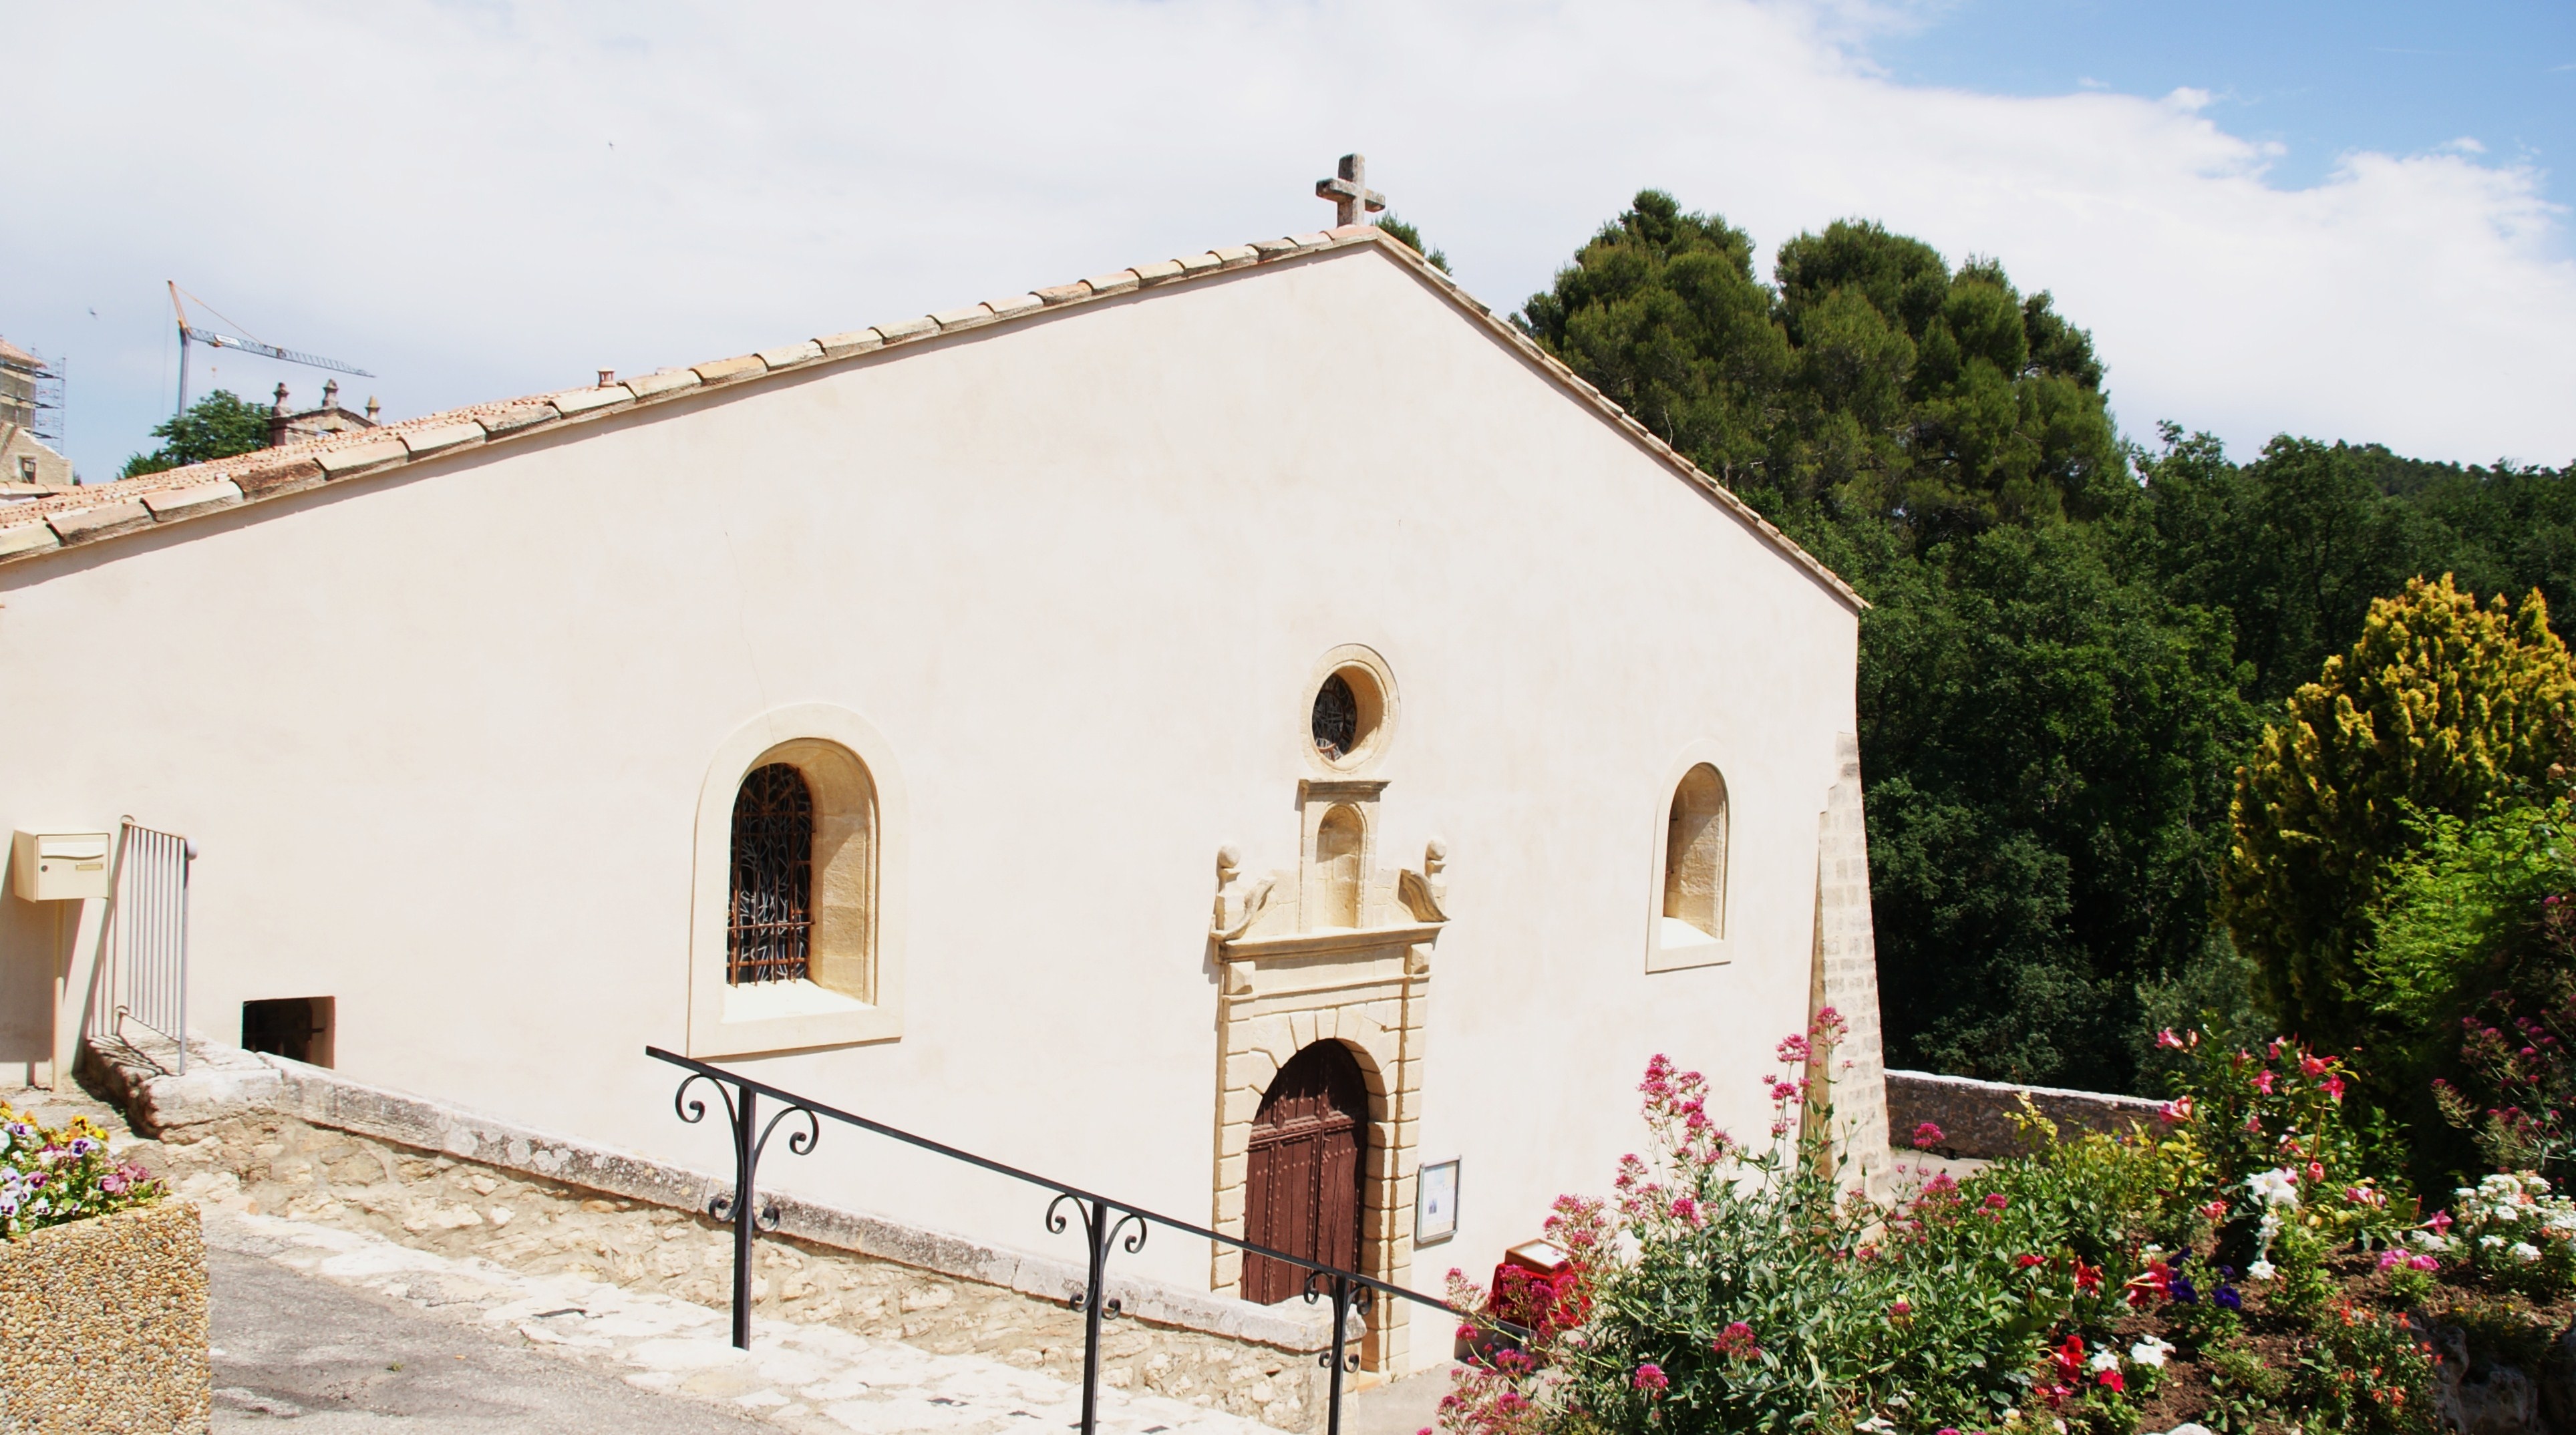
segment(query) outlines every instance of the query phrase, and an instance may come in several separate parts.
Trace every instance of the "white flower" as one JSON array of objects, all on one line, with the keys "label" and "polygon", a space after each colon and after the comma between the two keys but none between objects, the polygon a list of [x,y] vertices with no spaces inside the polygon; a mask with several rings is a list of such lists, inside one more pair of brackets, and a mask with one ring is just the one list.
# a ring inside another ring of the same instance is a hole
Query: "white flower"
[{"label": "white flower", "polygon": [[2275,1268],[2268,1260],[2258,1259],[2250,1264],[2246,1272],[2248,1279],[2256,1281],[2269,1281],[2275,1277]]},{"label": "white flower", "polygon": [[2515,1259],[2524,1263],[2531,1263],[2539,1260],[2542,1254],[2537,1247],[2525,1242],[2516,1242],[2510,1248],[2510,1253]]},{"label": "white flower", "polygon": [[2285,1168],[2276,1168],[2247,1178],[2246,1185],[2250,1193],[2262,1204],[2295,1207],[2299,1204],[2295,1176]]},{"label": "white flower", "polygon": [[2137,1365],[2160,1369],[2164,1367],[2173,1345],[2160,1339],[2150,1336],[2133,1345],[2129,1354],[2131,1361]]},{"label": "white flower", "polygon": [[2505,1242],[2502,1236],[2491,1234],[2479,1236],[2478,1242],[2481,1247],[2490,1249],[2503,1246]]},{"label": "white flower", "polygon": [[1871,1432],[1871,1435],[1887,1435],[1891,1432],[1895,1431],[1897,1427],[1882,1416],[1874,1415],[1855,1426],[1857,1430]]},{"label": "white flower", "polygon": [[2118,1355],[2110,1349],[2103,1349],[2094,1353],[2089,1362],[2090,1368],[2096,1371],[2107,1371],[2116,1370],[2120,1363]]}]

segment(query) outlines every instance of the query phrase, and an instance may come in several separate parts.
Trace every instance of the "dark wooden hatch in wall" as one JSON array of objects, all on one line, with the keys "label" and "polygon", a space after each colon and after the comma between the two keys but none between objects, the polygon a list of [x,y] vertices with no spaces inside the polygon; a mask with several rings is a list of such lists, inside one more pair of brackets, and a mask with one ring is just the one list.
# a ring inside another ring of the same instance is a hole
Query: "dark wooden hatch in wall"
[{"label": "dark wooden hatch in wall", "polygon": [[[1363,1181],[1366,1168],[1368,1117],[1366,1080],[1355,1058],[1340,1043],[1326,1040],[1300,1050],[1275,1076],[1256,1115],[1249,1147],[1246,1202],[1246,1237],[1253,1243],[1352,1270],[1359,1269]],[[1267,1305],[1303,1293],[1306,1271],[1284,1262],[1247,1252],[1242,1277],[1242,1298]]]}]

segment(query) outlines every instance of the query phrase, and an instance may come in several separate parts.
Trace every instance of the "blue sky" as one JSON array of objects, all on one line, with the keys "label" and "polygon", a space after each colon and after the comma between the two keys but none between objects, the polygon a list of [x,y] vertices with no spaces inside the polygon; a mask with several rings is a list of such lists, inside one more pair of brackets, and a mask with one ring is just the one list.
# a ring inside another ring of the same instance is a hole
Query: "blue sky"
[{"label": "blue sky", "polygon": [[2562,204],[2576,197],[2576,2],[2530,0],[2304,0],[2237,0],[1953,0],[1918,11],[1917,22],[1877,33],[1860,47],[1896,81],[2032,97],[2095,88],[2155,97],[2188,86],[2212,93],[2207,115],[2235,135],[2282,146],[2270,178],[2285,187],[2317,184],[2349,150],[2418,153],[2467,137],[2484,147],[2487,160],[2543,167],[2549,196]]},{"label": "blue sky", "polygon": [[[1487,303],[1513,310],[1641,188],[1658,187],[1749,230],[1762,250],[1846,216],[1874,219],[1959,258],[1988,255],[2095,334],[2118,422],[2135,438],[2172,419],[2249,454],[2277,433],[2378,442],[2430,459],[2576,460],[2576,134],[2576,5],[2126,4],[2073,0],[966,0],[940,5],[757,0],[719,7],[674,0],[242,0],[223,8],[170,2],[19,7],[10,30],[11,102],[36,128],[13,162],[10,224],[0,227],[0,337],[70,361],[69,451],[85,477],[109,478],[169,411],[174,366],[164,280],[174,279],[262,339],[370,368],[343,396],[379,395],[393,419],[728,355],[1329,222],[1311,187],[1350,149]],[[194,381],[262,398],[281,380],[310,402],[326,375],[235,354],[199,358]]]}]

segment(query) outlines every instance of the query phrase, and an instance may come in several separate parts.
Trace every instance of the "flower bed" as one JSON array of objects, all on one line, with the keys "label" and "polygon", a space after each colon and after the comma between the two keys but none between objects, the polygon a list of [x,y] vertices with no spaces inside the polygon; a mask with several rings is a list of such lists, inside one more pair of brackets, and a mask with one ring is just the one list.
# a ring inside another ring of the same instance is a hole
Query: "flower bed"
[{"label": "flower bed", "polygon": [[[1828,1058],[1839,1025],[1828,1011],[1813,1032],[1782,1043],[1770,1142],[1748,1149],[1708,1122],[1703,1079],[1656,1058],[1643,1082],[1649,1149],[1622,1161],[1608,1201],[1561,1197],[1547,1230],[1572,1262],[1546,1291],[1481,1292],[1453,1273],[1456,1299],[1494,1313],[1441,1418],[1453,1435],[1537,1435],[1660,1430],[2124,1435],[2197,1421],[2219,1432],[2540,1430],[2540,1410],[2576,1422],[2576,1207],[2534,1174],[2494,1175],[2425,1218],[2376,1140],[2345,1120],[2343,1065],[2285,1041],[2248,1051],[2197,1038],[2168,1038],[2190,1069],[2185,1092],[2129,1134],[2061,1134],[2034,1111],[2024,1118],[2029,1149],[1963,1180],[1916,1170],[1883,1196],[1844,1188],[1805,1071]],[[1915,1143],[1937,1148],[1943,1134],[1927,1125]]]},{"label": "flower bed", "polygon": [[0,1300],[0,1431],[204,1431],[211,1403],[204,1247],[196,1209],[186,1203],[161,1201],[159,1184],[107,1158],[105,1136],[82,1120],[63,1131],[43,1130],[0,1104]]}]

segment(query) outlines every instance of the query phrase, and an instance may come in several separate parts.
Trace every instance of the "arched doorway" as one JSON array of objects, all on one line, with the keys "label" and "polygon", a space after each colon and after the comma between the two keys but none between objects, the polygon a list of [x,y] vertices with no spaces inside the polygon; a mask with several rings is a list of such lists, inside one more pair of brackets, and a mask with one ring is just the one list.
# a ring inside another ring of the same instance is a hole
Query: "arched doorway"
[{"label": "arched doorway", "polygon": [[[1271,1082],[1254,1122],[1248,1156],[1245,1236],[1254,1243],[1347,1269],[1358,1270],[1368,1135],[1368,1095],[1364,1075],[1350,1050],[1336,1041],[1322,1041],[1298,1051]],[[1246,1253],[1240,1290],[1246,1300],[1267,1305],[1302,1293],[1306,1271],[1283,1261]]]}]

